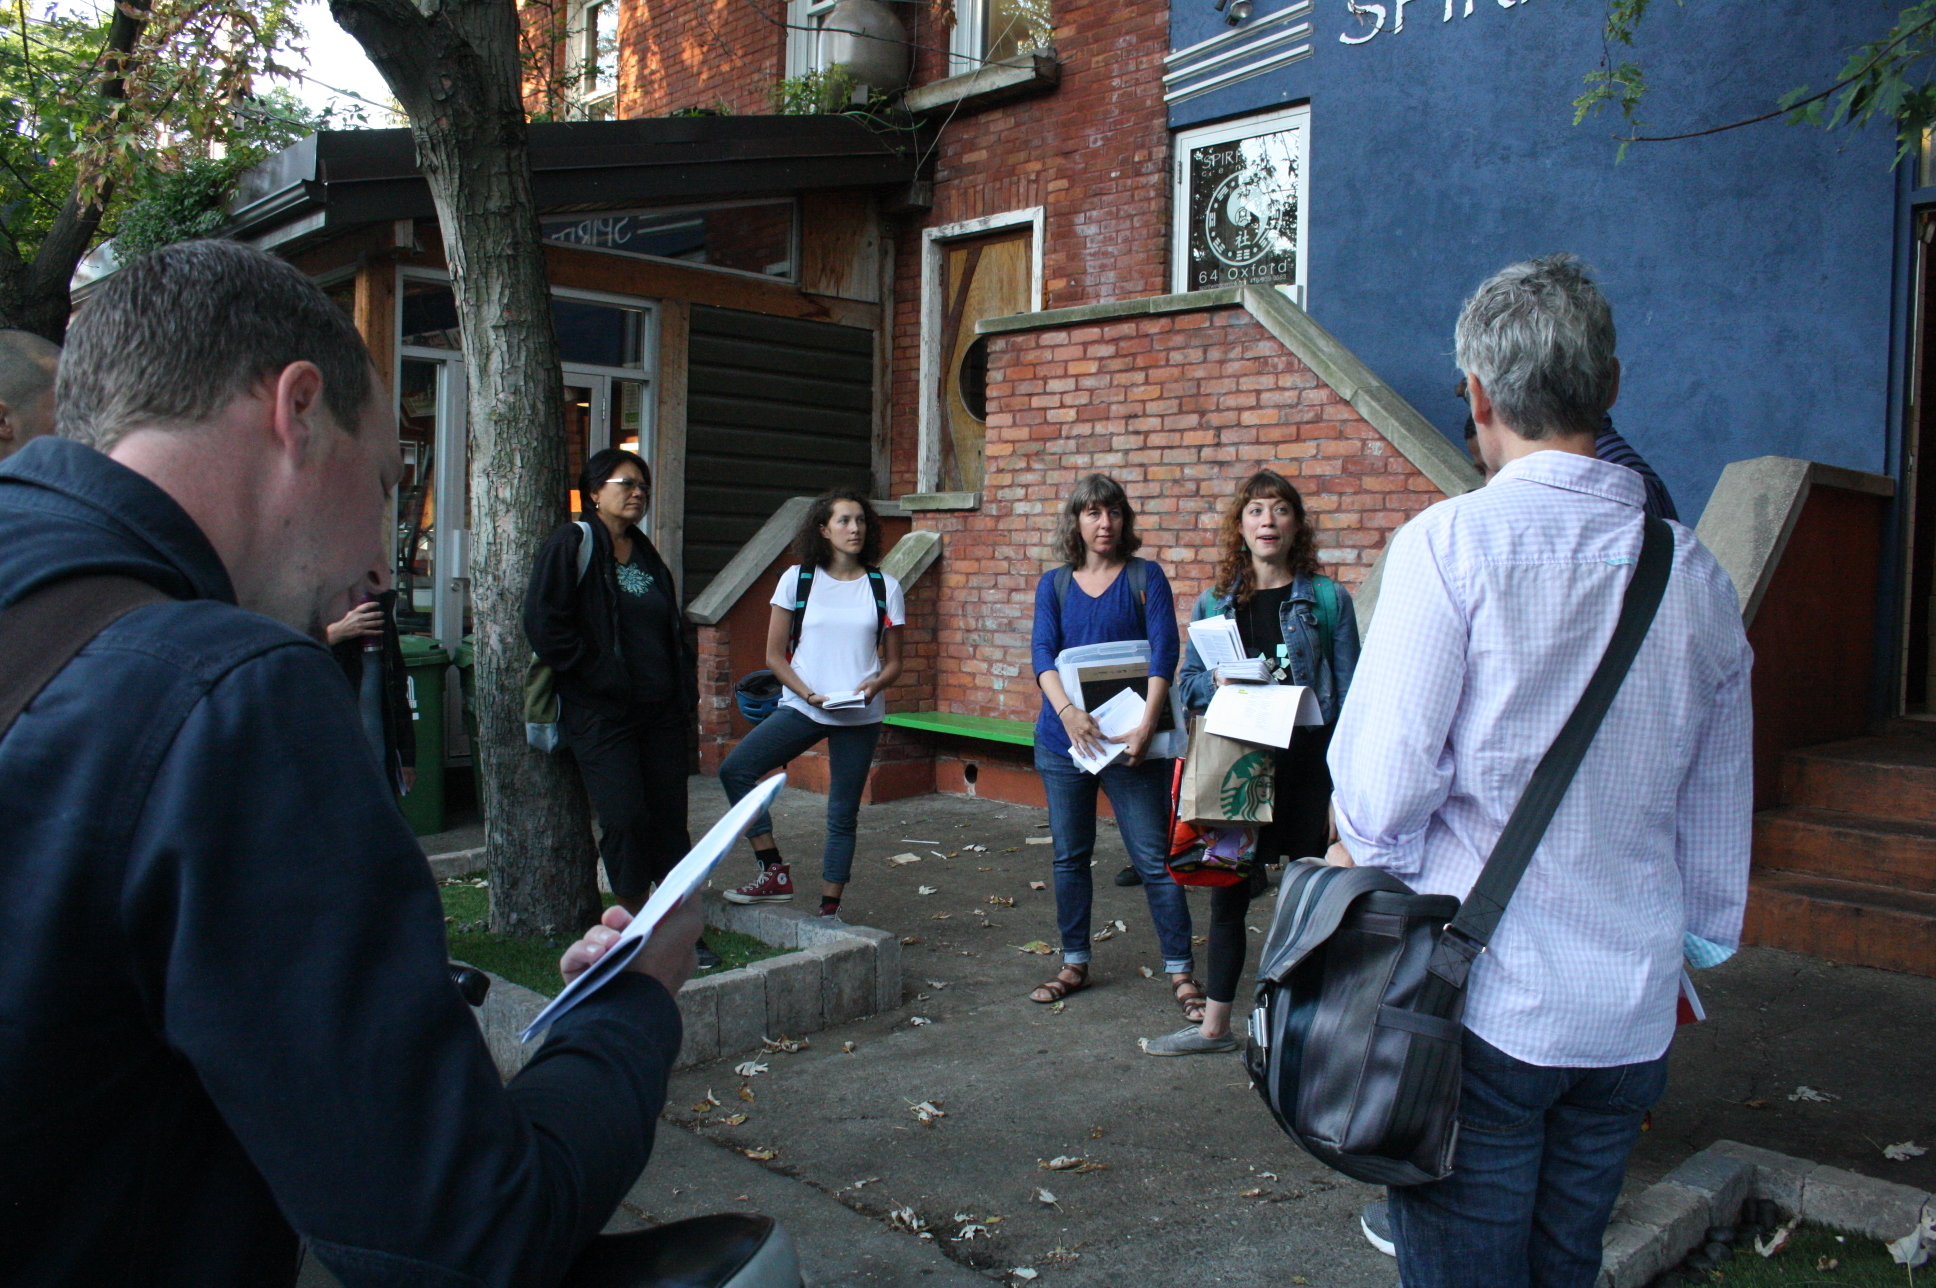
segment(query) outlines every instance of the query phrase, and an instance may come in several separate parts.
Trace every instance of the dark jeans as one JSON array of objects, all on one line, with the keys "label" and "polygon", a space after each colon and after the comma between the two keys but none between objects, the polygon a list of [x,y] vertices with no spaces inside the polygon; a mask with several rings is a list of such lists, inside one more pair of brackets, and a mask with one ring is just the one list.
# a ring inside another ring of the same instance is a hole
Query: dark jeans
[{"label": "dark jeans", "polygon": [[1092,860],[1095,846],[1097,787],[1107,793],[1130,860],[1141,878],[1167,972],[1177,974],[1192,971],[1191,922],[1186,893],[1168,875],[1171,759],[1147,760],[1135,767],[1117,761],[1095,776],[1077,767],[1069,755],[1036,748],[1034,762],[1044,784],[1053,836],[1054,882],[1064,963],[1083,964],[1091,959]]},{"label": "dark jeans", "polygon": [[1263,865],[1325,854],[1329,832],[1328,811],[1332,783],[1325,758],[1332,730],[1329,726],[1299,728],[1293,732],[1291,746],[1277,755],[1272,822],[1259,829],[1256,874],[1250,882],[1211,889],[1211,918],[1207,936],[1207,998],[1224,1004],[1233,1003],[1247,953],[1246,920],[1252,899],[1268,889]]},{"label": "dark jeans", "polygon": [[1664,1092],[1668,1059],[1604,1068],[1549,1068],[1521,1062],[1467,1031],[1464,1036],[1464,1079],[1453,1175],[1440,1182],[1388,1191],[1401,1280],[1407,1288],[1593,1288],[1601,1266],[1602,1240],[1646,1112]]},{"label": "dark jeans", "polygon": [[626,901],[643,899],[692,846],[687,824],[688,740],[694,717],[677,702],[636,707],[617,717],[561,700],[561,729],[576,761],[601,829],[600,850],[612,892]]},{"label": "dark jeans", "polygon": [[[737,802],[771,771],[780,768],[825,738],[830,769],[826,839],[822,862],[822,880],[830,884],[844,884],[849,880],[856,839],[858,809],[882,726],[879,722],[856,725],[826,725],[790,708],[780,707],[742,739],[720,767],[719,775],[730,802]],[[750,837],[772,833],[770,814],[763,811],[745,833]]]}]

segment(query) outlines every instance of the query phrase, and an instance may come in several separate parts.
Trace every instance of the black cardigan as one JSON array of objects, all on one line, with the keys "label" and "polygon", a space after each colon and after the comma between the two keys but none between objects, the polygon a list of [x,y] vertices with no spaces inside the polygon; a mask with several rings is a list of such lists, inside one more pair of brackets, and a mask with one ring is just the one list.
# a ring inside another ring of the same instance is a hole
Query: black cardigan
[{"label": "black cardigan", "polygon": [[[524,606],[524,629],[535,654],[554,669],[556,691],[561,700],[609,715],[620,715],[636,704],[620,651],[616,562],[612,540],[602,521],[589,522],[594,544],[591,562],[581,583],[578,578],[577,559],[583,532],[574,521],[563,525],[544,541],[535,559]],[[674,602],[668,654],[678,660],[677,688],[685,710],[695,709],[698,701],[696,654],[682,626],[676,581],[654,546],[636,526],[629,530],[637,560],[665,585]]]}]

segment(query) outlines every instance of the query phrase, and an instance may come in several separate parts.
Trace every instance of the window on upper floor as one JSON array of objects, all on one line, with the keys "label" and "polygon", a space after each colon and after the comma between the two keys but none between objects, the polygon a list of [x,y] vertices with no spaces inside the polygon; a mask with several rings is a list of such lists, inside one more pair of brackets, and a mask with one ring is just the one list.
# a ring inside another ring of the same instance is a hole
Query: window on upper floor
[{"label": "window on upper floor", "polygon": [[619,0],[594,0],[580,8],[571,39],[572,62],[578,72],[578,94],[584,116],[589,119],[604,119],[614,116],[619,64],[618,24]]},{"label": "window on upper floor", "polygon": [[955,24],[952,37],[953,73],[960,74],[974,71],[988,63],[1001,62],[1049,47],[1053,40],[1050,0],[955,0]]},{"label": "window on upper floor", "polygon": [[836,0],[788,0],[787,76],[798,77],[824,70],[827,65],[829,40],[824,30]]},{"label": "window on upper floor", "polygon": [[1193,291],[1236,285],[1276,286],[1301,305],[1306,304],[1306,194],[1310,109],[1301,106],[1178,133],[1175,138],[1174,246],[1173,280],[1176,291]]}]

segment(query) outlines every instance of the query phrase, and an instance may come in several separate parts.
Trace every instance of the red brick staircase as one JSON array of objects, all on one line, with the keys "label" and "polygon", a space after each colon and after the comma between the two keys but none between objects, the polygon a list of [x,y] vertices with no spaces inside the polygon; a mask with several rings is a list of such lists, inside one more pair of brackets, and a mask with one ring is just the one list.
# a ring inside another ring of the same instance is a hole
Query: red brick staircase
[{"label": "red brick staircase", "polygon": [[1794,950],[1834,961],[1936,976],[1936,730],[1855,739],[1800,749],[1783,758],[1781,807],[1762,811],[1755,818],[1754,862],[1743,943]]}]

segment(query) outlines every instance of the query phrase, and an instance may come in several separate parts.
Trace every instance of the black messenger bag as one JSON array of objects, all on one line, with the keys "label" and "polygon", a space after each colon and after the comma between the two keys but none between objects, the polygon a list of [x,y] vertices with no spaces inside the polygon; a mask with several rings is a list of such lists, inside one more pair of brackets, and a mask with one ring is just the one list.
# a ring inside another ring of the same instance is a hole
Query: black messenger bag
[{"label": "black messenger bag", "polygon": [[1453,1171],[1461,1080],[1461,1034],[1466,985],[1472,964],[1486,946],[1642,643],[1663,595],[1672,563],[1673,537],[1665,522],[1650,517],[1611,642],[1572,714],[1533,774],[1464,904],[1450,896],[1416,894],[1401,880],[1377,869],[1329,867],[1309,858],[1287,867],[1261,957],[1245,1061],[1251,1079],[1282,1128],[1317,1160],[1359,1181],[1403,1187],[1442,1179]]}]

